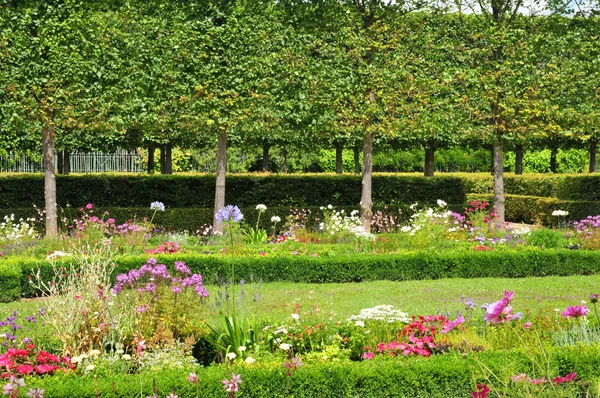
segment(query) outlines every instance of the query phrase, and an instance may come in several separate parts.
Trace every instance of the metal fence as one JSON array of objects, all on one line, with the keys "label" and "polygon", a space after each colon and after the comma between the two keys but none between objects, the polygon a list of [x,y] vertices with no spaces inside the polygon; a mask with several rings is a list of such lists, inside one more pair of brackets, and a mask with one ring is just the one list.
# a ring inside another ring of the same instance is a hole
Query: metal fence
[{"label": "metal fence", "polygon": [[[77,173],[118,172],[124,172],[141,173],[145,171],[141,155],[134,151],[119,150],[114,153],[107,154],[99,152],[84,153],[82,152],[74,152],[70,153],[70,171]],[[23,154],[8,153],[8,156],[0,156],[0,172],[18,172],[23,173],[43,171],[43,159],[35,160]],[[55,165],[58,164],[58,156],[55,156]]]}]

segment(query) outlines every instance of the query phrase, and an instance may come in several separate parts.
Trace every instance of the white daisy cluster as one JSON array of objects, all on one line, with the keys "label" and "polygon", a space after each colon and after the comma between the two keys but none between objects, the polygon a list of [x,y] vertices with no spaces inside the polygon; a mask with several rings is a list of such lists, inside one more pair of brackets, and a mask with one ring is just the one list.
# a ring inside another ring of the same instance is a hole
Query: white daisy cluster
[{"label": "white daisy cluster", "polygon": [[[353,315],[348,319],[351,321],[359,322],[367,320],[378,320],[385,321],[390,323],[397,322],[409,323],[410,319],[408,314],[398,309],[393,309],[393,306],[389,305],[381,305],[371,308],[362,309],[358,315]],[[357,326],[364,326],[364,323],[360,324],[357,324]]]},{"label": "white daisy cluster", "polygon": [[346,232],[351,233],[360,238],[374,238],[370,233],[365,233],[360,219],[358,210],[353,210],[348,217],[343,209],[338,211],[333,209],[333,205],[329,205],[326,207],[319,207],[324,213],[324,219],[319,225],[319,229],[324,232],[334,235],[340,232]]},{"label": "white daisy cluster", "polygon": [[[432,222],[439,224],[450,224],[450,219],[453,213],[447,209],[447,203],[439,198],[437,201],[438,208],[434,209],[430,207],[426,209],[421,209],[417,210],[418,206],[417,202],[408,207],[415,212],[410,218],[412,224],[401,227],[401,232],[408,233],[412,236],[414,236],[416,232],[423,228],[425,224]],[[454,231],[456,230],[456,227],[452,227]]]},{"label": "white daisy cluster", "polygon": [[38,234],[35,230],[33,224],[36,219],[29,218],[25,219],[21,218],[16,223],[14,214],[4,217],[4,222],[0,223],[0,242],[4,241],[5,243],[20,242],[23,240],[28,240],[37,238]]}]

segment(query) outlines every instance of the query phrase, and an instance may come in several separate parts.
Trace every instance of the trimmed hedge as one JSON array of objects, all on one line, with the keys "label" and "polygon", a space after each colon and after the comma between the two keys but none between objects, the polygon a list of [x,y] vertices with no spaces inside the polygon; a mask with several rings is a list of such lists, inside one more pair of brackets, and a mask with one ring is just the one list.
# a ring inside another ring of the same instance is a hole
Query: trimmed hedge
[{"label": "trimmed hedge", "polygon": [[[97,206],[126,207],[147,207],[153,201],[163,201],[167,207],[180,208],[194,207],[213,208],[215,189],[214,174],[148,175],[116,174],[87,174],[81,175],[57,176],[57,203],[64,206],[68,203],[76,207],[91,203]],[[329,175],[325,174],[307,175],[246,175],[227,175],[226,190],[227,203],[245,207],[263,203],[269,206],[320,206],[330,204],[338,206],[359,206],[361,191],[361,177],[354,175]],[[414,175],[374,174],[373,179],[373,203],[378,204],[409,203],[416,201],[423,203],[434,203],[438,198],[450,203],[464,203],[466,193],[464,179],[451,176],[443,176],[430,178]],[[21,208],[44,203],[43,175],[39,174],[13,174],[0,177],[0,208]]]},{"label": "trimmed hedge", "polygon": [[[241,375],[240,395],[247,398],[296,397],[359,397],[372,398],[404,397],[408,398],[419,397],[460,398],[469,396],[474,389],[479,367],[472,356],[445,354],[426,358],[402,358],[357,362],[334,362],[304,365],[290,378],[284,375],[283,367],[271,365],[236,366],[231,370],[222,365],[184,369],[163,369],[138,375],[99,376],[95,381],[93,376],[59,375],[38,379],[28,379],[28,388],[40,387],[45,390],[47,397],[58,398],[112,396],[127,397],[152,396],[154,381],[160,397],[173,392],[182,398],[195,397],[213,397],[226,396],[220,380],[230,377],[232,371]],[[564,375],[576,371],[578,380],[584,381],[574,396],[583,396],[590,387],[588,383],[600,377],[600,369],[597,365],[599,350],[597,346],[583,347],[569,347],[549,352],[549,366],[556,375]],[[531,359],[524,354],[515,352],[504,353],[492,352],[477,353],[478,360],[498,375],[506,374],[506,365],[513,367],[516,375],[523,372],[531,373],[532,366]],[[191,371],[197,372],[199,381],[197,387],[186,380]],[[478,378],[478,382],[487,382]]]},{"label": "trimmed hedge", "polygon": [[[215,275],[229,276],[233,267],[237,279],[261,278],[264,282],[283,281],[302,283],[335,283],[358,282],[370,280],[392,280],[396,281],[449,278],[520,277],[557,275],[561,276],[594,274],[600,272],[600,252],[577,250],[524,250],[511,252],[418,252],[390,255],[295,256],[258,256],[230,257],[214,255],[188,254],[179,254],[157,256],[158,261],[172,267],[175,261],[184,261],[193,272],[202,274],[209,284]],[[51,266],[46,262],[29,258],[15,258],[1,260],[0,280],[7,288],[1,298],[6,301],[35,296],[36,292],[28,278],[40,268],[45,277],[51,277]],[[125,256],[117,259],[117,272],[122,273],[141,266],[145,263],[147,256]]]}]

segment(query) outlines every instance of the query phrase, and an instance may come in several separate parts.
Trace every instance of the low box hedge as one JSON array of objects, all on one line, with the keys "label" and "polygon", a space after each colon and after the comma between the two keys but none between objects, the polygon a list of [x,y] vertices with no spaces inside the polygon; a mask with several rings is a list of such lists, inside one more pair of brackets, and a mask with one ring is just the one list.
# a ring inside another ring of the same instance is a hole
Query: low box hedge
[{"label": "low box hedge", "polygon": [[[252,276],[265,282],[282,281],[301,283],[335,283],[358,282],[370,280],[413,280],[451,278],[521,277],[557,275],[561,276],[594,274],[600,272],[600,252],[577,250],[521,250],[517,251],[459,252],[416,252],[388,255],[289,256],[285,255],[261,256],[226,256],[185,253],[157,256],[158,261],[172,267],[175,261],[184,261],[193,272],[202,274],[208,284],[214,279],[214,275],[229,276],[234,268],[236,279],[248,279]],[[49,263],[42,260],[16,257],[0,261],[0,280],[6,288],[0,298],[6,302],[19,298],[36,296],[36,292],[28,278],[40,269],[47,279],[51,277],[52,269]],[[147,256],[125,256],[117,259],[117,272],[122,273],[141,266],[146,262]]]},{"label": "low box hedge", "polygon": [[[222,365],[181,369],[165,369],[144,372],[139,375],[95,376],[60,375],[39,379],[27,379],[28,387],[45,389],[47,397],[57,398],[78,397],[137,397],[154,396],[153,384],[161,397],[173,392],[181,398],[227,396],[220,380],[231,377],[231,371],[241,375],[240,397],[266,398],[277,397],[285,398],[344,397],[386,398],[390,397],[467,398],[474,389],[476,382],[489,383],[482,375],[478,361],[499,376],[509,378],[512,374],[531,373],[534,366],[530,357],[523,353],[511,351],[506,353],[498,352],[483,352],[477,354],[477,361],[471,356],[451,353],[424,358],[396,358],[357,362],[328,362],[307,364],[296,371],[291,378],[286,376],[282,366],[256,364],[251,366],[234,366],[232,370]],[[598,346],[556,348],[546,353],[548,359],[543,361],[543,368],[551,370],[553,376],[577,372],[577,388],[569,392],[582,397],[596,386],[590,386],[600,375],[597,359],[600,353]],[[199,380],[197,387],[186,380],[190,372],[196,372]],[[502,386],[495,385],[502,394]]]}]

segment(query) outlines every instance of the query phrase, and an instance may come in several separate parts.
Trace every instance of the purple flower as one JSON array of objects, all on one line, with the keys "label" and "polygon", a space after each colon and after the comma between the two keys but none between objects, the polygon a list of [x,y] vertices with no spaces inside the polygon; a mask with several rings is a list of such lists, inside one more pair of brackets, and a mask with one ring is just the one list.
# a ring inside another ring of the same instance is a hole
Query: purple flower
[{"label": "purple flower", "polygon": [[589,311],[589,310],[586,306],[582,305],[583,306],[568,306],[565,311],[562,312],[562,316],[569,318],[578,318],[586,315]]},{"label": "purple flower", "polygon": [[530,329],[532,327],[532,323],[530,322],[525,322],[522,327],[525,330]]},{"label": "purple flower", "polygon": [[441,333],[445,334],[449,332],[461,324],[464,323],[465,320],[463,316],[458,316],[455,320],[448,323],[442,328]]},{"label": "purple flower", "polygon": [[185,264],[183,261],[176,261],[174,264],[176,270],[181,273],[187,275],[191,273],[190,269]]},{"label": "purple flower", "polygon": [[599,297],[599,295],[597,294],[591,294],[589,297],[591,303],[594,304],[598,303]]},{"label": "purple flower", "polygon": [[241,221],[244,217],[240,209],[236,206],[228,205],[217,212],[215,216],[217,223],[221,223],[230,221],[237,222]]}]

